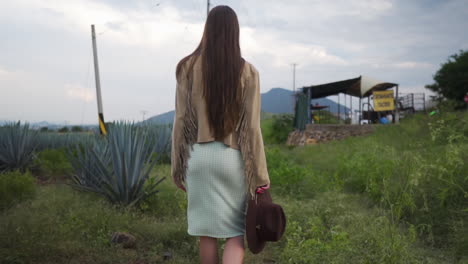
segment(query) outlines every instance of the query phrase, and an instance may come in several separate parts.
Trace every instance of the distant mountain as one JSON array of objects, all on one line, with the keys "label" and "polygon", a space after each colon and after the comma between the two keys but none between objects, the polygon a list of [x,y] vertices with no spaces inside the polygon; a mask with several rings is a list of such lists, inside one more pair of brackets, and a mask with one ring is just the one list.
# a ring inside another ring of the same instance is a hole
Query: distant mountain
[{"label": "distant mountain", "polygon": [[261,94],[262,109],[263,111],[277,114],[280,113],[293,113],[293,105],[294,99],[292,91],[281,88],[273,88],[265,93]]},{"label": "distant mountain", "polygon": [[[261,100],[262,104],[261,109],[262,111],[276,114],[285,113],[293,113],[294,109],[293,105],[293,92],[289,90],[282,88],[273,88],[265,93],[261,93]],[[145,122],[160,124],[172,123],[174,118],[174,111],[170,111],[150,118]],[[313,99],[311,103],[316,104],[328,106],[327,110],[333,113],[338,113],[338,104],[333,101],[326,98],[321,98],[319,99]],[[343,113],[345,108],[342,104],[341,107],[340,112]],[[345,109],[349,111],[349,107]]]},{"label": "distant mountain", "polygon": [[174,117],[175,111],[173,110],[162,114],[151,117],[144,121],[147,122],[157,124],[165,124],[172,123],[174,119]]},{"label": "distant mountain", "polygon": [[[42,121],[27,121],[21,120],[19,125],[24,125],[28,123],[30,129],[37,130],[46,127],[50,130],[57,130],[65,126],[71,129],[74,126],[79,126],[83,128],[84,129],[90,129],[98,127],[98,125],[96,124],[68,124],[64,122],[50,123],[52,122]],[[15,124],[20,120],[0,120],[0,126],[13,123],[14,124]]]}]

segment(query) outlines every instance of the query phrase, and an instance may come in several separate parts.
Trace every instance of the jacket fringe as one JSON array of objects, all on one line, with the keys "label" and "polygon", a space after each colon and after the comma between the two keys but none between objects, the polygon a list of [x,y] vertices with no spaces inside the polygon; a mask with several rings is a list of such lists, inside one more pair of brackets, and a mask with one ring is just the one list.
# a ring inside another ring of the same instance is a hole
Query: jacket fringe
[{"label": "jacket fringe", "polygon": [[189,147],[193,149],[193,144],[196,143],[197,137],[198,126],[195,112],[192,106],[192,79],[191,74],[188,80],[187,95],[185,99],[186,111],[184,114],[183,123],[183,137],[181,141],[178,145],[178,155],[174,173],[181,183],[185,184],[186,180],[186,173],[188,166],[188,162],[190,155]]},{"label": "jacket fringe", "polygon": [[236,129],[238,132],[238,142],[244,162],[244,174],[246,185],[246,193],[249,195],[247,200],[251,199],[255,197],[256,181],[256,167],[254,153],[252,149],[252,144],[251,139],[255,136],[251,134],[252,130],[250,126],[250,122],[249,117],[252,113],[247,113],[247,93],[244,84],[244,89],[242,89],[242,99],[240,116],[238,125]]}]

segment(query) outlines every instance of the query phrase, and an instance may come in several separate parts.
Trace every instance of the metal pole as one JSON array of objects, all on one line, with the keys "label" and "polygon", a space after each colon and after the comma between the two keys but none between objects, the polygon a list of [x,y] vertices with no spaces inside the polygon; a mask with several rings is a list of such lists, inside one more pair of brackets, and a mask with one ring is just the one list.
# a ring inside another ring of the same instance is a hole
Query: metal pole
[{"label": "metal pole", "polygon": [[307,112],[308,122],[309,124],[312,123],[311,111],[310,107],[311,95],[311,88],[307,89]]},{"label": "metal pole", "polygon": [[368,98],[368,105],[367,103],[368,107],[367,113],[368,117],[367,115],[368,119],[368,123],[371,124],[372,122],[371,115],[372,117],[370,110],[370,96],[372,95],[369,95]]},{"label": "metal pole", "polygon": [[292,86],[293,94],[297,93],[296,92],[295,85],[295,68],[296,64],[295,63],[291,65],[293,65],[293,88]]},{"label": "metal pole", "polygon": [[338,123],[340,123],[340,93],[338,93]]},{"label": "metal pole", "polygon": [[96,38],[95,29],[94,25],[91,25],[92,36],[93,54],[94,58],[95,80],[97,96],[98,110],[99,126],[101,135],[106,135],[107,133],[105,126],[105,124],[103,114],[102,99],[101,92],[100,79],[98,62],[97,49]]},{"label": "metal pole", "polygon": [[423,93],[423,109],[425,113],[426,111],[425,97],[425,93]]},{"label": "metal pole", "polygon": [[358,121],[360,126],[361,124],[361,117],[362,113],[361,109],[362,111],[361,104],[362,96],[360,96],[359,101],[359,116]]},{"label": "metal pole", "polygon": [[345,121],[347,117],[346,115],[347,115],[346,107],[347,109],[346,98],[346,93],[344,93],[344,117]]},{"label": "metal pole", "polygon": [[292,64],[293,66],[293,91],[295,91],[295,74],[296,76],[295,72],[296,66],[298,64],[294,63]]},{"label": "metal pole", "polygon": [[210,0],[207,0],[207,18],[209,13],[210,7]]},{"label": "metal pole", "polygon": [[396,100],[395,98],[396,106],[395,104],[396,110],[395,119],[395,123],[399,123],[399,110],[398,95],[398,91],[399,85],[397,85],[396,88],[396,98],[395,96]]}]

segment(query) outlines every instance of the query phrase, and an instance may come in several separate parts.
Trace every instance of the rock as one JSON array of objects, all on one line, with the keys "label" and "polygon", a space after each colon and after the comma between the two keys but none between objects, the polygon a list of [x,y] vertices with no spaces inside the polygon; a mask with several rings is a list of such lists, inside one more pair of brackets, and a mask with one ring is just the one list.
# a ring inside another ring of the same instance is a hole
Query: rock
[{"label": "rock", "polygon": [[172,259],[172,253],[170,252],[165,252],[163,255],[163,259],[166,260],[168,260]]},{"label": "rock", "polygon": [[371,134],[374,130],[374,126],[346,125],[324,125],[326,124],[318,125],[312,125],[308,124],[305,131],[300,131],[296,130],[291,132],[288,136],[286,145],[292,145],[301,146],[305,145],[322,143],[331,141],[336,140],[341,140],[351,136],[360,136],[367,135]]},{"label": "rock", "polygon": [[123,248],[135,248],[136,244],[136,238],[132,235],[126,232],[115,232],[112,234],[111,243],[113,243],[122,244]]}]

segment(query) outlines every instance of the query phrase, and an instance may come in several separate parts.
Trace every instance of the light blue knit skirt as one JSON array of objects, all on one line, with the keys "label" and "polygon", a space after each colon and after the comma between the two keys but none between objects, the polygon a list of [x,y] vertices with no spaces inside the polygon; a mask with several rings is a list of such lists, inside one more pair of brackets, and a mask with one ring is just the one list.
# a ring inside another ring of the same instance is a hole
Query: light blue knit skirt
[{"label": "light blue knit skirt", "polygon": [[227,146],[224,143],[217,141],[203,143],[197,143],[193,145],[193,150],[189,147],[190,155],[186,176],[186,186],[188,203],[187,210],[188,234],[194,236],[206,236],[218,238],[228,238],[245,234],[246,199],[244,172],[244,164],[240,150],[234,149]]}]

